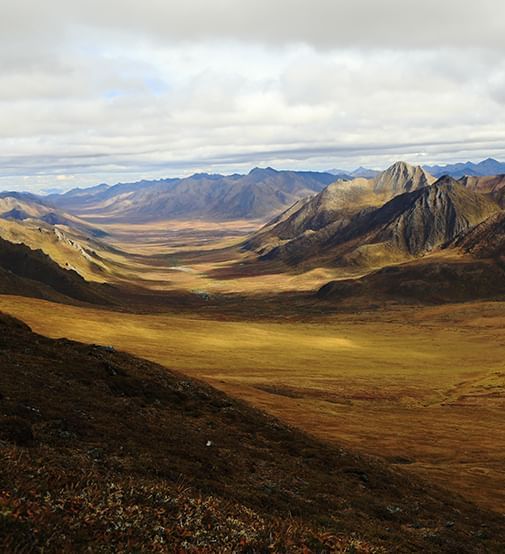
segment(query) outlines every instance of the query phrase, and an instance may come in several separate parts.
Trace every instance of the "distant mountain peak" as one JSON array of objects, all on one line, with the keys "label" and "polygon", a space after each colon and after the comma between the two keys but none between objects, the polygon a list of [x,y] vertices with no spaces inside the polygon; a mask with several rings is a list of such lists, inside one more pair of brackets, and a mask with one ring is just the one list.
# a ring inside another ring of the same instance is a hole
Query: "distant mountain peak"
[{"label": "distant mountain peak", "polygon": [[207,172],[197,172],[192,175],[192,177],[196,178],[207,177],[211,175]]},{"label": "distant mountain peak", "polygon": [[223,175],[215,173],[201,172],[193,174],[188,178],[192,179],[201,180],[205,179],[210,180],[218,180],[223,178]]},{"label": "distant mountain peak", "polygon": [[375,173],[376,175],[377,171],[363,166],[359,166],[351,172],[352,175],[356,175],[356,176],[365,174],[374,173]]},{"label": "distant mountain peak", "polygon": [[265,168],[257,167],[253,168],[249,173],[249,175],[260,174],[267,174],[265,173],[275,174],[279,172],[273,168],[269,166]]},{"label": "distant mountain peak", "polygon": [[369,179],[373,178],[381,172],[379,171],[361,166],[360,166],[354,170],[350,173],[351,176],[355,178],[365,178]]}]

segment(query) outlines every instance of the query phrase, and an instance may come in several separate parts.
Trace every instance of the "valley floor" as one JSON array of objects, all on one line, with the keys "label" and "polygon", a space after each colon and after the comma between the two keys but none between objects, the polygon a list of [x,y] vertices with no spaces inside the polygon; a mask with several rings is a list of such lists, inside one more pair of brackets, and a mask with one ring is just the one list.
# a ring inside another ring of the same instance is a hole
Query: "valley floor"
[{"label": "valley floor", "polygon": [[216,294],[243,293],[274,293],[284,291],[314,291],[332,279],[359,275],[361,271],[350,271],[346,269],[327,268],[293,269],[281,264],[258,264],[256,254],[240,250],[240,245],[251,232],[261,227],[261,221],[232,221],[219,223],[200,221],[169,221],[150,224],[127,225],[123,224],[106,224],[92,218],[92,223],[100,223],[100,229],[107,233],[107,244],[113,247],[112,251],[97,249],[100,257],[107,269],[95,275],[81,272],[84,277],[124,286],[137,286],[154,292],[177,291],[203,291]]},{"label": "valley floor", "polygon": [[[65,337],[85,342],[110,345],[201,379],[315,435],[391,461],[412,472],[459,493],[484,507],[502,512],[505,505],[505,394],[505,304],[497,302],[460,304],[431,307],[396,306],[380,310],[345,313],[268,318],[226,315],[215,308],[178,312],[175,307],[166,313],[139,314],[51,303],[41,300],[11,296],[0,296],[0,310],[22,319],[37,332],[50,337]],[[253,313],[254,296],[244,296],[242,312],[247,314],[249,304]]]}]

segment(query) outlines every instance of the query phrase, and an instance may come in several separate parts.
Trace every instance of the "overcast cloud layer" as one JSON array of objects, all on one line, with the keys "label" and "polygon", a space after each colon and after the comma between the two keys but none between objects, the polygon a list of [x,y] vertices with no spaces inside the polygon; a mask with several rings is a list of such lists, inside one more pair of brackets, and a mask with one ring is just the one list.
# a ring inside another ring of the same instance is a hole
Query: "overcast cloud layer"
[{"label": "overcast cloud layer", "polygon": [[187,174],[196,171],[246,171],[255,165],[310,169],[363,166],[383,167],[399,158],[416,163],[448,162],[492,156],[505,160],[505,3],[501,0],[460,1],[332,0],[188,0],[177,2],[166,0],[74,0],[4,1],[0,13],[0,188],[35,190]]}]

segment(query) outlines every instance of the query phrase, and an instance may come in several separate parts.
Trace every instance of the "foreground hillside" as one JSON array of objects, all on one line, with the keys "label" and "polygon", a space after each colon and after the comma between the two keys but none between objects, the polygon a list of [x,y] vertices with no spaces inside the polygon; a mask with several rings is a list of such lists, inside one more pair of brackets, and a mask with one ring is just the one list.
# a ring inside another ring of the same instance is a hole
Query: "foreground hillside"
[{"label": "foreground hillside", "polygon": [[54,341],[31,333],[27,326],[5,316],[0,316],[2,372],[0,376],[0,543],[2,551],[35,551],[44,546],[44,552],[88,550],[108,552],[145,550],[156,551],[289,551],[410,552],[499,552],[505,540],[501,516],[486,513],[461,500],[379,463],[320,443],[204,385],[192,381],[156,365],[116,352],[109,347],[88,346],[64,340]]}]

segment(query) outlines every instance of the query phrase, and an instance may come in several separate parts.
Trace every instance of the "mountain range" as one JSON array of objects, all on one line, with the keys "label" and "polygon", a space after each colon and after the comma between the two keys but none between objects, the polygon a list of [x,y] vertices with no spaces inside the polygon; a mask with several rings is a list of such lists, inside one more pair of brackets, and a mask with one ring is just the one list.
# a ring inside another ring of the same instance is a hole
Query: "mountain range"
[{"label": "mountain range", "polygon": [[50,225],[63,225],[84,232],[90,236],[97,237],[104,237],[106,233],[76,216],[65,212],[57,208],[49,201],[47,197],[40,197],[34,194],[5,191],[0,193],[0,219],[16,221],[35,221],[39,223],[46,223]]},{"label": "mountain range", "polygon": [[[439,177],[447,175],[458,179],[465,176],[493,176],[505,174],[505,162],[500,162],[492,158],[488,158],[477,163],[469,161],[443,165],[424,165],[422,168],[435,177]],[[348,171],[334,168],[326,171],[336,176],[336,178],[349,180],[357,177],[372,178],[382,172],[380,171],[360,166],[356,170]]]},{"label": "mountain range", "polygon": [[339,268],[356,277],[331,281],[319,290],[318,297],[323,300],[343,302],[390,300],[416,302],[449,302],[480,298],[495,298],[505,294],[505,231],[504,205],[505,176],[451,178],[447,176],[436,179],[422,168],[398,162],[372,179],[357,179],[332,184],[316,196],[300,202],[275,218],[243,243],[242,247],[257,253],[259,261],[277,271],[304,271],[324,266]]},{"label": "mountain range", "polygon": [[420,168],[415,168],[403,162],[398,162],[382,173],[371,179],[358,178],[350,181],[334,183],[319,194],[296,205],[268,224],[245,243],[244,248],[256,250],[264,259],[282,258],[289,263],[307,262],[311,258],[315,258],[323,252],[329,255],[328,241],[344,233],[357,223],[359,218],[368,215],[399,193],[423,188],[433,179]]},{"label": "mountain range", "polygon": [[75,189],[61,195],[48,195],[44,200],[59,208],[73,212],[85,217],[98,217],[116,221],[138,223],[176,219],[236,220],[247,219],[266,219],[283,210],[298,200],[317,193],[336,180],[334,175],[327,173],[292,171],[278,171],[271,168],[255,168],[246,175],[235,174],[227,176],[202,173],[179,179],[165,179],[157,181],[145,181],[111,186],[101,185],[87,189]]},{"label": "mountain range", "polygon": [[[174,219],[183,220],[199,219],[213,221],[236,220],[268,220],[291,206],[296,202],[318,193],[334,182],[355,181],[359,179],[373,180],[382,175],[384,179],[390,179],[389,185],[378,181],[375,186],[381,189],[397,182],[403,184],[402,192],[409,192],[409,186],[400,175],[391,175],[389,170],[381,172],[362,167],[352,171],[335,169],[325,172],[295,171],[278,171],[272,168],[255,168],[245,175],[223,175],[202,173],[183,178],[173,178],[154,181],[145,180],[131,183],[121,183],[111,186],[104,184],[82,189],[76,189],[60,194],[52,194],[38,199],[39,203],[89,219],[121,222],[142,223]],[[505,173],[505,164],[489,158],[477,164],[471,162],[442,166],[426,166],[417,170],[423,170],[430,180],[445,175],[469,180],[483,176],[499,176]],[[22,207],[12,206],[11,217],[23,218],[29,215]],[[33,195],[19,196],[19,202]],[[69,217],[59,214],[60,221]],[[390,190],[394,194],[400,191]]]},{"label": "mountain range", "polygon": [[455,178],[460,178],[466,176],[492,176],[505,174],[505,162],[500,162],[492,158],[488,158],[478,163],[468,162],[443,165],[423,166],[424,169],[436,177],[447,175],[451,176]]}]

